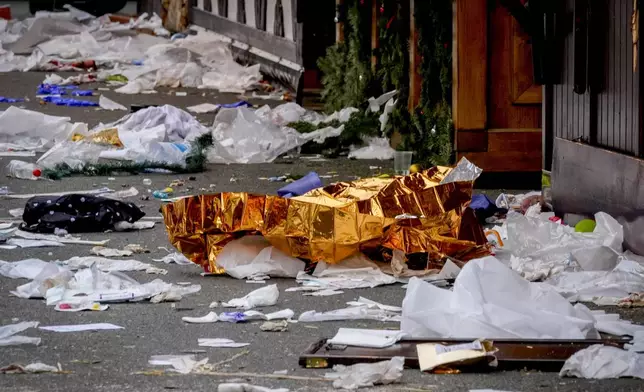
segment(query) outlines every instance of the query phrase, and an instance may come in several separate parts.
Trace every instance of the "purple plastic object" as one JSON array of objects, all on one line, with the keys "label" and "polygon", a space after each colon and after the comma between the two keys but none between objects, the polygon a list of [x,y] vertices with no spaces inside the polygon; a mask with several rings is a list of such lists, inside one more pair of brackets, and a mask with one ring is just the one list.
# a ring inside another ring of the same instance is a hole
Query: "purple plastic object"
[{"label": "purple plastic object", "polygon": [[300,179],[289,184],[278,190],[278,195],[282,197],[289,198],[295,196],[299,196],[304,194],[311,190],[321,187],[322,183],[320,178],[316,172],[310,172],[305,176]]}]

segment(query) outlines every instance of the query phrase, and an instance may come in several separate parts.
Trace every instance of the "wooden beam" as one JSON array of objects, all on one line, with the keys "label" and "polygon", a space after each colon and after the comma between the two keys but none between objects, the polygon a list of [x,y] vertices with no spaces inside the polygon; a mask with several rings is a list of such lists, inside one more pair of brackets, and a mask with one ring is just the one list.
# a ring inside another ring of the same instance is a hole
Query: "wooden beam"
[{"label": "wooden beam", "polygon": [[372,52],[371,61],[372,70],[374,73],[377,69],[378,61],[377,50],[379,46],[379,19],[378,15],[379,9],[378,4],[378,0],[372,0],[372,5],[371,36],[371,48]]},{"label": "wooden beam", "polygon": [[422,60],[419,51],[418,46],[419,36],[416,27],[415,8],[415,2],[418,0],[409,0],[410,36],[410,49],[409,54],[410,58],[409,67],[409,84],[410,88],[409,95],[408,108],[411,112],[419,105],[421,96],[421,87],[422,79],[420,73],[420,68]]},{"label": "wooden beam", "polygon": [[487,71],[488,45],[487,38],[488,30],[487,25],[488,13],[487,0],[455,0],[454,8],[453,31],[454,44],[453,49],[453,117],[455,129],[479,129],[484,130],[487,126]]},{"label": "wooden beam", "polygon": [[[345,41],[344,22],[339,20],[337,24],[336,22],[336,42],[338,43],[343,42]],[[340,10],[342,9],[344,4],[344,0],[336,0],[336,10]]]}]

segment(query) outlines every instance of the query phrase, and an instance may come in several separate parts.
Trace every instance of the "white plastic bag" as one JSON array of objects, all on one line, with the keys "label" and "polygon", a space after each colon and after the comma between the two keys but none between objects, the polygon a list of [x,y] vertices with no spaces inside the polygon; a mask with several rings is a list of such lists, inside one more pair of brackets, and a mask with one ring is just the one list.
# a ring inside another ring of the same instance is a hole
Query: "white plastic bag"
[{"label": "white plastic bag", "polygon": [[295,278],[299,272],[303,271],[305,266],[304,262],[298,259],[285,254],[272,246],[263,236],[245,236],[237,240],[228,243],[217,257],[217,264],[226,270],[227,274],[237,279],[248,279],[262,277],[286,277]]},{"label": "white plastic bag", "polygon": [[279,296],[279,291],[276,285],[270,285],[253,291],[242,298],[235,298],[223,303],[222,306],[227,307],[241,308],[246,310],[258,307],[272,306],[277,303]]},{"label": "white plastic bag", "polygon": [[378,385],[386,385],[399,382],[401,380],[404,366],[404,357],[393,357],[391,360],[368,364],[362,363],[350,366],[339,365],[333,366],[333,373],[329,373],[325,374],[325,378],[334,380],[333,383],[334,388],[351,390],[360,388],[371,387]]},{"label": "white plastic bag", "polygon": [[644,379],[644,355],[610,346],[598,345],[593,345],[574,354],[565,362],[560,372],[560,376],[565,377],[574,377],[592,379],[609,379],[625,377],[631,377]]}]

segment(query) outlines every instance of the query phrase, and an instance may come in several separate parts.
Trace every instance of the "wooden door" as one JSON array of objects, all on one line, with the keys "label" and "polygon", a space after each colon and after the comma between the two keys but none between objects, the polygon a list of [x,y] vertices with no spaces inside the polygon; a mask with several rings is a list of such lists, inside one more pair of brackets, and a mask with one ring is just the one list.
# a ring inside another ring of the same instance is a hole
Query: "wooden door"
[{"label": "wooden door", "polygon": [[455,148],[458,160],[464,156],[488,172],[513,172],[540,171],[542,166],[541,103],[542,87],[533,84],[532,51],[529,36],[525,34],[510,13],[496,0],[454,0],[453,115],[455,131]]}]

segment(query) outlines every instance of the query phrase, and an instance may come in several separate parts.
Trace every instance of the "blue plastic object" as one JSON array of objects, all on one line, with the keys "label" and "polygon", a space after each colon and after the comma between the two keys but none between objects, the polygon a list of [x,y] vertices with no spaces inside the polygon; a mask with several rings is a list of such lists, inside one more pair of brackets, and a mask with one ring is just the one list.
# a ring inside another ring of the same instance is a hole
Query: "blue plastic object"
[{"label": "blue plastic object", "polygon": [[252,107],[252,104],[246,101],[240,101],[238,102],[237,102],[229,104],[223,104],[217,105],[221,108],[229,108],[248,107]]},{"label": "blue plastic object", "polygon": [[67,95],[69,90],[77,90],[79,86],[64,86],[45,84],[40,84],[37,90],[37,95]]},{"label": "blue plastic object", "polygon": [[67,98],[63,98],[54,96],[47,96],[42,98],[44,102],[54,103],[58,106],[82,107],[95,107],[100,105],[97,102],[80,100]]},{"label": "blue plastic object", "polygon": [[24,99],[17,98],[13,98],[1,97],[0,95],[0,103],[13,103],[24,102]]},{"label": "blue plastic object", "polygon": [[93,91],[91,90],[76,90],[72,92],[73,97],[74,96],[91,96],[93,95]]},{"label": "blue plastic object", "polygon": [[169,198],[169,194],[165,192],[159,191],[154,191],[152,195],[153,195],[154,198],[159,199],[167,199]]},{"label": "blue plastic object", "polygon": [[322,183],[320,178],[316,172],[310,172],[305,176],[300,179],[289,184],[278,190],[278,195],[282,197],[289,198],[295,196],[299,196],[304,194],[311,190],[321,187]]},{"label": "blue plastic object", "polygon": [[133,59],[132,64],[138,66],[142,66],[144,64],[142,60],[134,60]]}]

